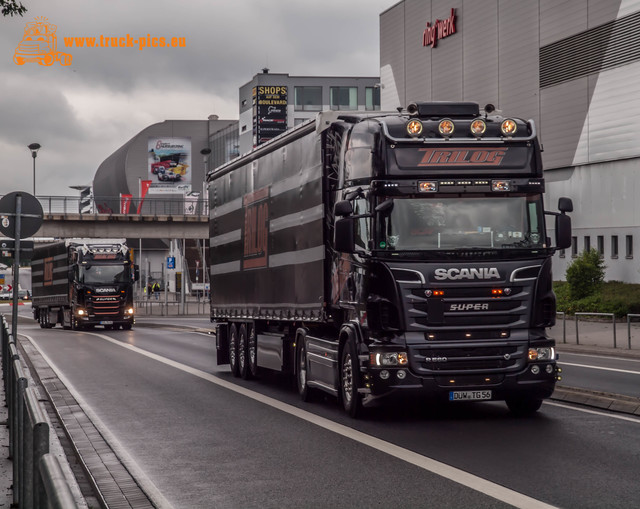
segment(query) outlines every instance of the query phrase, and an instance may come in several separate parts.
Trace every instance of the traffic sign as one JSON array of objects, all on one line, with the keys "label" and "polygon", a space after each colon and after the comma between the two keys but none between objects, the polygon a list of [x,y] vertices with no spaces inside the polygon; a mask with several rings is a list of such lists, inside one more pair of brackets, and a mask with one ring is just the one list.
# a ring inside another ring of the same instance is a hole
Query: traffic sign
[{"label": "traffic sign", "polygon": [[175,269],[175,257],[167,257],[167,269]]},{"label": "traffic sign", "polygon": [[43,219],[43,210],[39,201],[31,194],[24,192],[13,192],[6,195],[0,199],[0,232],[7,237],[14,239],[16,238],[16,220],[17,198],[20,197],[20,225],[19,238],[31,237],[40,229]]}]

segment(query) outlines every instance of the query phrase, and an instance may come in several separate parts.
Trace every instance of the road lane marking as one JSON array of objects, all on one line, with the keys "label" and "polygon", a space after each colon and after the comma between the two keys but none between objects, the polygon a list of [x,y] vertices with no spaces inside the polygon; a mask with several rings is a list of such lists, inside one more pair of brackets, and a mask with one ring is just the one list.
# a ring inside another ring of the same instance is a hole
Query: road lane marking
[{"label": "road lane marking", "polygon": [[[39,346],[32,337],[23,333],[18,334],[28,339],[55,373],[58,378],[66,387],[90,420],[111,447],[116,455],[132,476],[156,507],[160,509],[174,509],[171,505],[121,444],[115,436],[101,420],[86,401],[82,397],[62,372]],[[99,335],[105,338],[106,336]]]},{"label": "road lane marking", "polygon": [[363,433],[296,407],[229,382],[209,373],[188,366],[102,334],[96,333],[88,333],[118,346],[132,351],[242,395],[340,435],[445,478],[518,508],[527,509],[550,509],[555,507],[523,494],[415,452]]},{"label": "road lane marking", "polygon": [[625,369],[612,368],[596,366],[583,364],[571,363],[563,362],[559,362],[560,366],[571,366],[592,369],[607,371],[618,372],[622,373],[640,375],[640,371],[624,370]]},{"label": "road lane marking", "polygon": [[547,400],[543,404],[547,405],[573,410],[585,413],[597,415],[626,421],[635,423],[640,424],[640,418],[636,418],[617,414],[603,412],[577,407],[556,402],[552,402]]}]

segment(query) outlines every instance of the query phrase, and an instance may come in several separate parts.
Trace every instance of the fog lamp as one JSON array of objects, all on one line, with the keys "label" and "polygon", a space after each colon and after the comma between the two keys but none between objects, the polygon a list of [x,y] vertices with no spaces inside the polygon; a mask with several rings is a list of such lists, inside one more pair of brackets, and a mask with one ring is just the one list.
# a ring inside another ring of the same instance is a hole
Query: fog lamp
[{"label": "fog lamp", "polygon": [[418,188],[419,192],[423,193],[426,192],[437,192],[438,190],[438,182],[436,181],[419,181],[418,184]]},{"label": "fog lamp", "polygon": [[470,130],[473,135],[478,137],[482,135],[486,130],[486,124],[483,120],[479,119],[475,119],[470,125]]},{"label": "fog lamp", "polygon": [[406,128],[407,132],[410,136],[415,137],[419,136],[422,132],[423,128],[423,124],[419,120],[413,119],[407,123]]}]

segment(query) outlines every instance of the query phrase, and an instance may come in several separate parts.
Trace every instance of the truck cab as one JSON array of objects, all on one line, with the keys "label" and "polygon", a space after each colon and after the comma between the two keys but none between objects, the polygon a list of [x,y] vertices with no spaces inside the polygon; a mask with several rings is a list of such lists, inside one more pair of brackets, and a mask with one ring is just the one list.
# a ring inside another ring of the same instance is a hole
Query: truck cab
[{"label": "truck cab", "polygon": [[[551,257],[556,249],[570,247],[570,199],[560,199],[559,212],[545,212],[543,203],[544,181],[539,147],[534,122],[494,115],[491,105],[481,113],[476,103],[422,103],[409,106],[406,114],[360,121],[348,131],[342,164],[338,166],[336,193],[333,267],[338,277],[334,306],[360,331],[363,339],[357,351],[362,377],[357,397],[378,397],[400,389],[418,389],[448,401],[505,400],[513,413],[533,413],[552,392],[558,375],[554,340],[545,331],[555,323],[555,297],[552,290]],[[555,242],[547,236],[547,216],[555,218]]]}]

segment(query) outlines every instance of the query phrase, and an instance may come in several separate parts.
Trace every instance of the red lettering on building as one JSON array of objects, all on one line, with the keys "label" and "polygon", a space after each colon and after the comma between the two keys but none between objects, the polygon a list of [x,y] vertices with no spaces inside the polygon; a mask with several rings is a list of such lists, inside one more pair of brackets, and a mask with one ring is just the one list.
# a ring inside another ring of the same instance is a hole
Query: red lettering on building
[{"label": "red lettering on building", "polygon": [[455,8],[452,8],[450,18],[443,20],[438,19],[432,24],[429,22],[426,23],[426,27],[423,33],[423,47],[431,46],[434,49],[437,45],[437,41],[455,33],[456,33],[456,25],[455,27],[456,19]]}]

